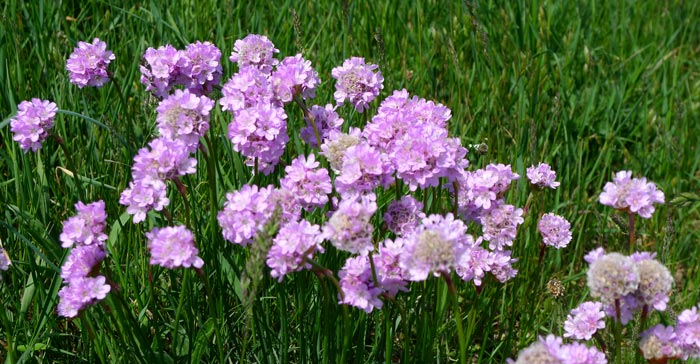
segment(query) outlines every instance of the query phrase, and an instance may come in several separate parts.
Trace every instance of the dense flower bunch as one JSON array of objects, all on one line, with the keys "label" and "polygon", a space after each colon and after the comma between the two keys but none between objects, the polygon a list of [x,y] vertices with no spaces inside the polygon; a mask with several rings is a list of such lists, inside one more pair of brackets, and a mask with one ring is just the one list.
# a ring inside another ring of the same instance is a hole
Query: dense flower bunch
[{"label": "dense flower bunch", "polygon": [[25,153],[31,150],[35,152],[40,149],[43,141],[48,138],[49,131],[53,126],[55,116],[57,109],[57,104],[48,101],[35,98],[30,101],[23,101],[19,104],[17,113],[11,120],[11,130],[13,134],[13,140],[17,141],[22,149]]},{"label": "dense flower bunch", "polygon": [[60,236],[63,247],[68,248],[76,244],[61,268],[61,276],[66,284],[58,293],[60,299],[57,311],[63,317],[76,317],[79,311],[105,298],[111,287],[106,283],[106,278],[96,274],[99,265],[106,255],[104,243],[107,238],[104,232],[106,217],[104,201],[100,200],[89,204],[78,202],[75,206],[78,213],[64,222],[63,230]]},{"label": "dense flower bunch", "polygon": [[544,163],[540,163],[536,166],[532,166],[527,169],[527,177],[531,184],[541,189],[548,188],[555,189],[561,184],[556,181],[556,173],[552,170],[550,165]]},{"label": "dense flower bunch", "polygon": [[275,53],[279,52],[271,41],[264,35],[249,34],[244,39],[238,40],[234,43],[234,48],[229,59],[232,62],[238,63],[240,68],[253,67],[259,69],[265,73],[270,73],[273,67],[279,63],[278,59],[273,58]]},{"label": "dense flower bunch", "polygon": [[223,210],[219,212],[217,217],[219,223],[222,228],[224,238],[231,242],[245,246],[253,242],[255,236],[264,226],[273,214],[274,209],[274,205],[271,201],[271,197],[274,187],[271,185],[261,188],[255,185],[249,185],[245,184],[240,190],[226,194],[226,201]]},{"label": "dense flower bunch", "polygon": [[194,238],[192,232],[183,226],[173,226],[175,227],[154,228],[146,234],[148,241],[148,248],[151,254],[150,265],[159,265],[165,268],[173,269],[180,267],[190,268],[189,267],[201,268],[205,262],[197,255],[199,251],[194,244]]},{"label": "dense flower bunch", "polygon": [[302,155],[294,159],[291,164],[285,168],[286,176],[281,179],[280,183],[283,188],[289,190],[303,208],[310,211],[317,207],[322,207],[329,201],[328,195],[332,193],[333,189],[330,176],[327,169],[323,168],[319,168],[319,162],[315,160],[315,154],[310,154],[308,159]]},{"label": "dense flower bunch", "polygon": [[572,239],[571,227],[569,222],[563,217],[551,213],[547,213],[543,215],[538,224],[538,228],[543,238],[543,242],[545,245],[554,247],[558,249],[566,247]]},{"label": "dense flower bunch", "polygon": [[509,359],[507,363],[516,364],[533,364],[537,363],[556,364],[606,364],[607,360],[604,354],[594,347],[588,347],[580,343],[563,344],[562,339],[553,335],[549,335],[545,338],[540,337],[538,341],[520,351],[515,361]]},{"label": "dense flower bunch", "polygon": [[[655,259],[655,254],[645,253],[636,253],[630,256],[624,256],[618,253],[611,253],[605,254],[601,248],[588,254],[586,258],[590,265],[587,275],[588,285],[592,297],[600,299],[607,315],[625,324],[631,320],[638,309],[665,311],[673,283],[673,278],[667,268]],[[619,312],[615,309],[617,304]]]},{"label": "dense flower bunch", "polygon": [[110,62],[115,59],[115,55],[106,49],[106,43],[95,37],[92,43],[82,42],[78,42],[78,46],[70,56],[66,63],[66,69],[68,70],[70,82],[76,85],[80,88],[87,86],[102,87],[105,83],[109,82],[109,76],[107,69]]},{"label": "dense flower bunch", "polygon": [[605,328],[605,321],[604,323],[605,314],[602,309],[603,307],[602,303],[598,302],[584,302],[570,312],[564,324],[564,328],[565,332],[564,337],[571,337],[578,340],[590,340],[597,330]]},{"label": "dense flower bunch", "polygon": [[621,210],[629,211],[631,213],[635,213],[644,218],[650,218],[655,210],[654,204],[659,203],[663,204],[665,199],[662,191],[658,190],[655,184],[651,182],[647,182],[646,178],[632,178],[632,171],[620,171],[615,174],[612,182],[608,182],[604,187],[604,191],[600,194],[599,199],[600,203]]},{"label": "dense flower bunch", "polygon": [[341,201],[323,228],[323,238],[328,240],[338,249],[355,254],[365,255],[374,249],[374,245],[372,241],[372,235],[374,228],[370,220],[372,216],[377,210],[376,197],[373,193],[365,195],[357,195]]},{"label": "dense flower bunch", "polygon": [[306,259],[312,259],[315,253],[322,253],[326,250],[321,245],[323,239],[320,232],[320,227],[302,219],[299,221],[292,221],[282,226],[273,241],[273,244],[268,253],[266,262],[271,271],[271,276],[281,282],[286,274],[293,272],[311,268],[311,266]]},{"label": "dense flower bunch", "polygon": [[406,235],[414,231],[422,219],[427,216],[422,212],[423,204],[411,196],[407,195],[402,197],[400,200],[391,202],[383,218],[386,225],[389,230],[400,236]]},{"label": "dense flower bunch", "polygon": [[331,73],[333,78],[337,80],[334,98],[338,104],[343,104],[347,99],[354,107],[360,113],[368,109],[368,104],[378,96],[380,91],[383,87],[384,78],[378,70],[378,66],[373,64],[366,64],[364,58],[357,57],[353,57],[345,60],[342,66],[334,68]]},{"label": "dense flower bunch", "polygon": [[161,98],[167,97],[176,85],[181,85],[190,92],[200,96],[210,94],[214,85],[219,85],[222,72],[222,67],[220,62],[221,52],[218,48],[209,42],[198,42],[190,44],[183,50],[178,50],[171,45],[162,46],[156,49],[149,47],[144,54],[144,64],[140,66],[141,77],[139,81],[146,86],[146,91],[152,92],[154,96]]},{"label": "dense flower bunch", "polygon": [[140,149],[134,159],[132,170],[133,179],[128,188],[123,191],[120,197],[120,204],[127,206],[127,212],[133,215],[133,221],[137,223],[143,221],[150,210],[160,211],[169,204],[166,182],[188,174],[196,173],[196,159],[190,156],[198,149],[199,140],[209,128],[209,114],[215,102],[204,96],[198,96],[188,90],[177,90],[172,94],[161,101],[157,108],[157,125],[161,136],[151,141],[148,148]]},{"label": "dense flower bunch", "polygon": [[340,128],[345,121],[341,118],[340,118],[333,105],[328,104],[324,107],[317,105],[313,105],[310,110],[310,115],[305,116],[306,126],[300,130],[300,137],[313,148],[318,148],[319,146],[313,127],[311,124],[312,119],[322,142],[331,139],[332,135],[335,135],[341,132]]}]

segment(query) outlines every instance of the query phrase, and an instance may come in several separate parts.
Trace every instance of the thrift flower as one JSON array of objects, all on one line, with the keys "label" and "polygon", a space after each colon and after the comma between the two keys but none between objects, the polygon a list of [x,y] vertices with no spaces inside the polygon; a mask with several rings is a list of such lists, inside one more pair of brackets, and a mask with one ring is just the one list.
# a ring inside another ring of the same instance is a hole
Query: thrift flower
[{"label": "thrift flower", "polygon": [[455,219],[449,212],[445,217],[436,214],[426,217],[413,233],[405,237],[404,244],[404,251],[400,259],[400,266],[405,271],[407,278],[412,281],[421,281],[427,279],[429,273],[438,276],[442,273],[447,273],[457,268],[463,256],[474,244],[474,238],[467,233],[467,226],[460,220]]},{"label": "thrift flower", "polygon": [[167,186],[163,180],[151,178],[143,178],[131,182],[128,188],[121,192],[119,203],[128,207],[126,212],[133,216],[133,222],[138,223],[145,220],[146,214],[151,210],[161,211],[164,207],[169,205],[169,200],[167,197]]},{"label": "thrift flower", "polygon": [[104,234],[105,223],[107,216],[105,212],[105,205],[104,201],[100,200],[86,205],[80,201],[74,205],[78,213],[64,222],[62,233],[60,235],[60,239],[64,248],[70,247],[74,244],[79,245],[89,245],[93,244],[102,245],[107,238],[107,234]]},{"label": "thrift flower", "polygon": [[111,51],[106,50],[106,43],[95,37],[92,43],[88,43],[80,41],[69,58],[66,63],[66,69],[68,70],[70,82],[76,85],[80,88],[87,86],[101,87],[110,80],[107,70],[109,63],[116,58]]},{"label": "thrift flower", "polygon": [[105,259],[106,254],[103,246],[99,245],[87,245],[85,246],[78,246],[71,250],[70,254],[64,263],[61,268],[61,276],[64,280],[69,282],[77,278],[84,277],[88,277],[93,268]]},{"label": "thrift flower", "polygon": [[58,294],[59,298],[59,302],[57,310],[60,316],[72,318],[77,316],[78,312],[90,305],[92,305],[105,298],[111,287],[105,283],[106,279],[104,276],[98,276],[96,277],[82,277],[76,278],[70,281],[69,285],[63,287]]},{"label": "thrift flower", "polygon": [[194,153],[199,145],[199,140],[206,132],[209,128],[210,112],[214,106],[214,102],[205,96],[199,97],[187,90],[176,90],[173,95],[169,96],[160,102],[156,110],[158,114],[156,118],[158,130],[161,136],[170,140],[181,139],[186,146],[189,153]]},{"label": "thrift flower", "polygon": [[233,243],[245,246],[253,242],[256,235],[264,226],[271,217],[274,211],[275,206],[270,199],[273,192],[273,185],[261,189],[255,185],[249,185],[245,184],[240,190],[226,194],[226,200],[223,210],[218,213],[217,217],[219,224],[222,228],[222,232],[225,239]]},{"label": "thrift flower", "polygon": [[233,50],[229,59],[232,62],[237,62],[240,70],[246,67],[254,67],[259,69],[268,74],[272,72],[272,67],[278,64],[278,60],[273,58],[274,54],[279,52],[271,41],[264,35],[249,34],[243,40],[236,40]]},{"label": "thrift flower", "polygon": [[639,348],[643,354],[644,358],[651,362],[664,362],[668,359],[677,359],[681,357],[683,352],[677,343],[677,336],[672,326],[666,327],[660,324],[647,330],[640,335]]},{"label": "thrift flower", "polygon": [[276,68],[270,78],[274,92],[277,98],[282,104],[286,104],[292,101],[295,96],[300,95],[305,99],[315,98],[315,90],[320,81],[318,74],[311,66],[311,61],[305,60],[300,53],[292,57],[286,57]]},{"label": "thrift flower", "polygon": [[150,92],[157,97],[161,98],[165,98],[182,77],[180,70],[184,62],[182,53],[170,44],[156,49],[149,47],[144,54],[144,63],[139,67],[141,73],[140,82],[146,86],[146,91]]},{"label": "thrift flower", "polygon": [[383,302],[378,298],[382,291],[380,287],[375,287],[372,275],[371,267],[367,256],[355,256],[347,259],[345,264],[338,273],[340,280],[339,282],[342,290],[342,295],[339,303],[353,306],[363,310],[369,314],[375,308],[382,308]]},{"label": "thrift flower", "polygon": [[190,268],[189,267],[201,268],[205,262],[197,255],[199,251],[195,246],[193,234],[184,226],[173,226],[175,227],[154,228],[146,234],[148,241],[148,248],[151,254],[150,265],[159,265],[165,268],[173,269],[180,267]]},{"label": "thrift flower", "polygon": [[356,128],[351,128],[349,134],[340,133],[331,135],[321,146],[322,154],[328,161],[332,169],[338,174],[342,168],[344,157],[348,149],[353,146],[358,145],[362,142],[360,135],[360,130]]},{"label": "thrift flower", "polygon": [[35,152],[41,148],[42,142],[48,138],[48,131],[52,128],[57,108],[56,103],[35,98],[30,101],[22,101],[18,106],[17,114],[11,120],[11,130],[13,134],[13,140],[17,141],[22,149],[25,153],[31,150]]},{"label": "thrift flower", "polygon": [[323,238],[328,240],[338,249],[355,254],[367,255],[370,251],[374,250],[374,245],[372,241],[372,235],[374,228],[370,220],[372,216],[377,210],[376,197],[372,192],[370,194],[361,196],[357,195],[341,201],[337,209],[323,227]]},{"label": "thrift flower", "polygon": [[381,89],[383,89],[383,83],[384,79],[380,72],[377,65],[365,63],[364,58],[354,57],[345,60],[342,66],[334,68],[331,73],[333,78],[337,79],[336,86],[336,91],[333,96],[338,104],[343,104],[346,100],[350,101],[358,112],[361,113],[368,108],[368,104],[378,96]]},{"label": "thrift flower", "polygon": [[682,358],[686,360],[690,357],[696,358],[700,357],[700,316],[698,313],[698,307],[694,307],[681,312],[677,319],[676,333],[677,337],[677,343],[683,352]]},{"label": "thrift flower", "polygon": [[294,159],[290,166],[285,167],[286,176],[280,182],[281,186],[285,189],[289,190],[295,197],[303,208],[310,211],[317,207],[322,207],[329,201],[328,196],[332,193],[333,189],[328,171],[324,168],[319,168],[319,162],[315,160],[315,154],[310,154],[307,158],[302,155]]},{"label": "thrift flower", "polygon": [[597,330],[605,328],[605,314],[602,310],[602,303],[598,302],[584,302],[576,308],[571,311],[564,324],[564,328],[565,332],[564,337],[571,337],[578,340],[590,340]]},{"label": "thrift flower", "polygon": [[0,246],[0,270],[5,271],[7,271],[12,263],[9,257],[9,256],[4,248]]},{"label": "thrift flower", "polygon": [[527,169],[527,177],[533,185],[541,189],[548,188],[555,189],[561,184],[555,181],[556,177],[556,173],[551,168],[548,164],[543,163],[539,163],[538,166],[532,166]]},{"label": "thrift flower", "polygon": [[631,259],[618,253],[608,253],[591,264],[587,274],[587,283],[592,297],[600,298],[604,304],[614,304],[615,301],[637,290],[639,283],[639,272],[637,267]]},{"label": "thrift flower", "polygon": [[[318,105],[313,105],[309,111],[314,122],[322,142],[323,143],[329,139],[332,133],[340,133],[340,128],[344,121],[335,111],[335,109],[331,104],[327,104],[324,108]],[[315,148],[319,147],[317,139],[309,118],[305,116],[306,126],[300,129],[300,134],[301,138],[312,147]]]},{"label": "thrift flower", "polygon": [[599,199],[600,203],[621,210],[626,210],[639,215],[644,218],[650,218],[655,210],[654,204],[659,203],[664,204],[664,193],[657,189],[656,185],[651,182],[647,182],[646,178],[631,178],[632,171],[621,171],[616,173],[613,182],[608,182],[604,187],[604,191],[600,194]]},{"label": "thrift flower", "polygon": [[281,282],[286,274],[293,272],[311,268],[311,266],[305,259],[312,259],[316,252],[322,253],[325,251],[321,244],[323,240],[320,234],[320,226],[310,224],[307,220],[302,220],[297,222],[290,222],[282,226],[273,241],[273,244],[268,253],[266,263],[271,269],[271,276]]},{"label": "thrift flower", "polygon": [[672,287],[674,280],[668,269],[662,264],[656,260],[652,259],[645,259],[636,263],[639,274],[639,285],[637,290],[634,295],[642,304],[650,306],[657,310],[662,311],[666,309]]},{"label": "thrift flower", "polygon": [[538,228],[543,238],[543,244],[554,247],[558,249],[566,247],[572,239],[572,234],[570,228],[570,223],[563,217],[550,213],[545,213],[538,224]]},{"label": "thrift flower", "polygon": [[427,216],[422,212],[423,204],[408,194],[397,201],[392,201],[383,217],[387,227],[391,231],[400,236],[413,232],[420,222],[420,221]]},{"label": "thrift flower", "polygon": [[185,49],[181,53],[181,60],[180,71],[181,83],[191,92],[197,95],[205,95],[210,93],[215,85],[219,85],[222,73],[222,66],[220,62],[221,52],[216,46],[209,42],[203,42],[197,41],[196,43],[188,44]]},{"label": "thrift flower", "polygon": [[480,219],[483,229],[483,239],[489,241],[489,248],[493,250],[503,250],[505,246],[511,246],[517,234],[517,226],[524,222],[522,215],[524,210],[500,201],[491,205],[491,209],[484,212]]}]

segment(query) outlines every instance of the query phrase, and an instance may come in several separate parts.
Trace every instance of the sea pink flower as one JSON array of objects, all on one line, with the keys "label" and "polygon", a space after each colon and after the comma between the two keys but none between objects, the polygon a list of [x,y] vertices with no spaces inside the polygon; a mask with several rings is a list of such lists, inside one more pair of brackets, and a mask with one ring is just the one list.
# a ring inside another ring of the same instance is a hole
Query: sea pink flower
[{"label": "sea pink flower", "polygon": [[107,69],[110,62],[116,58],[111,51],[106,50],[106,43],[95,37],[92,43],[78,42],[78,46],[70,56],[66,63],[66,69],[68,70],[70,82],[81,88],[89,86],[101,87],[110,80]]},{"label": "sea pink flower", "polygon": [[35,152],[40,149],[43,141],[47,139],[49,135],[49,131],[53,126],[55,115],[58,109],[55,103],[48,101],[35,98],[30,101],[22,101],[18,106],[17,114],[11,120],[11,130],[13,134],[13,140],[17,141],[22,149],[25,153],[31,150]]}]

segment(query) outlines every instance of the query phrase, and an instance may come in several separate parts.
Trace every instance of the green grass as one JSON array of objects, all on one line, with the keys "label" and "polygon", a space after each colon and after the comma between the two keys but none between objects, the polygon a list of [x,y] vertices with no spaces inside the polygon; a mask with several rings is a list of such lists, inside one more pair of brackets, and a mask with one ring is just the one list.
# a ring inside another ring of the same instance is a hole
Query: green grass
[{"label": "green grass", "polygon": [[[186,178],[196,240],[205,261],[204,273],[149,267],[144,232],[167,223],[161,215],[134,226],[118,201],[119,193],[129,185],[133,152],[144,146],[155,133],[155,104],[139,81],[139,62],[146,48],[169,44],[179,48],[197,40],[214,42],[223,52],[224,80],[236,70],[227,60],[235,41],[250,33],[266,34],[285,57],[302,51],[323,79],[315,102],[331,103],[334,83],[329,73],[345,59],[357,55],[381,66],[385,89],[367,114],[373,115],[380,101],[398,88],[451,108],[450,131],[465,144],[488,143],[487,155],[469,154],[474,169],[492,162],[509,164],[523,176],[527,167],[540,161],[551,163],[562,186],[543,195],[540,210],[561,214],[572,222],[574,240],[564,251],[548,251],[542,266],[537,263],[539,239],[532,216],[526,219],[513,246],[520,275],[503,285],[490,278],[479,293],[472,284],[458,283],[459,301],[468,340],[467,355],[480,363],[501,363],[544,334],[562,334],[567,312],[586,299],[584,254],[597,246],[625,252],[627,236],[611,217],[615,212],[597,203],[599,193],[615,171],[626,169],[657,183],[669,202],[700,189],[697,122],[700,104],[700,5],[693,1],[452,1],[294,1],[264,2],[178,1],[166,6],[160,1],[7,1],[0,5],[0,239],[14,262],[0,284],[0,358],[8,363],[57,362],[196,363],[201,362],[320,363],[446,363],[458,360],[457,332],[445,282],[437,279],[411,284],[411,290],[371,314],[337,304],[336,287],[308,271],[292,274],[279,284],[265,271],[253,278],[254,290],[241,279],[243,271],[259,271],[264,264],[253,251],[226,243],[210,217],[223,207],[225,192],[233,191],[252,178],[224,135],[231,116],[215,110],[209,135],[218,158],[213,178],[200,154],[198,174]],[[118,286],[103,303],[86,310],[79,319],[67,320],[55,315],[61,265],[66,254],[57,237],[81,196],[87,201],[106,200],[110,253],[102,270]],[[638,248],[656,252],[677,279],[667,318],[700,300],[698,202],[678,202],[662,205],[650,220],[637,219]],[[52,100],[69,113],[58,114],[54,131],[64,139],[76,165],[71,166],[56,141],[48,140],[39,153],[24,154],[12,137],[8,123],[20,102],[35,97]],[[103,39],[116,56],[110,67],[116,80],[99,89],[80,89],[69,83],[64,62],[80,40]],[[529,192],[524,176],[507,195],[509,203],[524,207]],[[320,262],[337,273],[347,256],[329,246]],[[183,199],[171,189],[169,210],[183,222]],[[544,287],[551,277],[562,281],[567,293],[556,299]],[[346,106],[339,111],[350,125],[361,126],[364,118]],[[308,149],[291,136],[285,161]],[[301,111],[288,106],[290,125],[301,125]],[[256,180],[260,186],[279,182],[279,171]],[[441,201],[431,190],[428,196],[437,212]],[[77,180],[64,171],[77,171]],[[218,194],[210,198],[213,183]],[[380,197],[380,210],[388,202]]]}]

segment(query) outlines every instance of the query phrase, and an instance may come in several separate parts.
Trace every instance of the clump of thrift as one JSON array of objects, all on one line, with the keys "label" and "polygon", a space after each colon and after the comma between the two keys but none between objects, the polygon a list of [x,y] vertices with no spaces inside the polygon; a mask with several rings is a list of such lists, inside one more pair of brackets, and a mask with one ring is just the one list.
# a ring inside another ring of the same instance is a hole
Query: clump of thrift
[{"label": "clump of thrift", "polygon": [[572,234],[570,228],[570,224],[564,217],[550,213],[545,213],[538,224],[538,229],[541,234],[545,245],[554,247],[558,249],[566,247],[572,239]]},{"label": "clump of thrift", "polygon": [[334,97],[338,104],[343,104],[347,99],[354,107],[360,113],[368,109],[368,104],[378,96],[381,89],[383,89],[383,83],[384,79],[376,64],[366,64],[364,58],[357,57],[353,57],[345,60],[342,66],[334,68],[331,73],[333,78],[337,79]]},{"label": "clump of thrift", "polygon": [[605,328],[605,314],[602,309],[602,303],[598,302],[584,302],[570,312],[564,324],[564,337],[571,337],[578,340],[590,340],[597,330]]},{"label": "clump of thrift", "polygon": [[150,265],[159,265],[165,268],[173,269],[180,267],[190,268],[188,267],[201,268],[205,262],[197,255],[199,251],[194,244],[194,235],[184,226],[172,226],[174,227],[154,228],[146,234],[148,241],[148,248],[151,254]]},{"label": "clump of thrift", "polygon": [[22,149],[25,153],[30,150],[35,152],[40,149],[43,141],[47,139],[49,135],[49,131],[53,126],[55,115],[58,109],[55,103],[48,101],[35,98],[30,101],[23,101],[19,104],[17,113],[11,120],[11,130],[13,134],[13,140],[17,141]]},{"label": "clump of thrift", "polygon": [[80,88],[87,86],[102,87],[105,83],[109,82],[109,76],[107,70],[109,63],[115,59],[115,55],[106,49],[106,43],[95,37],[91,43],[79,41],[78,46],[69,57],[66,63],[66,69],[68,70],[70,82],[76,85]]},{"label": "clump of thrift", "polygon": [[540,163],[536,166],[532,166],[527,169],[527,177],[531,184],[541,189],[548,188],[555,189],[561,184],[555,181],[556,179],[556,173],[552,170],[550,165],[544,163]]},{"label": "clump of thrift", "polygon": [[651,182],[647,182],[646,178],[632,178],[632,171],[621,171],[616,173],[613,182],[608,182],[604,187],[604,191],[600,194],[599,199],[600,203],[621,210],[629,211],[635,213],[644,218],[650,218],[655,210],[654,204],[658,203],[663,204],[665,198],[663,192],[657,189],[656,185]]}]

